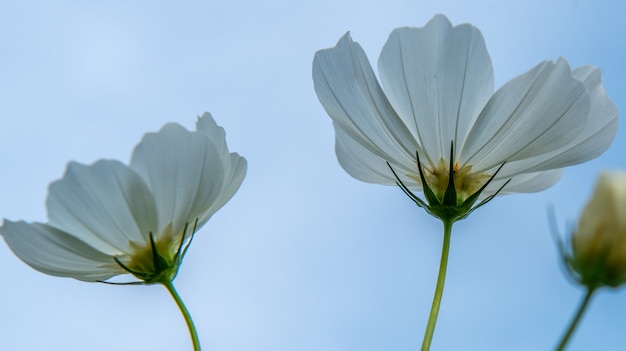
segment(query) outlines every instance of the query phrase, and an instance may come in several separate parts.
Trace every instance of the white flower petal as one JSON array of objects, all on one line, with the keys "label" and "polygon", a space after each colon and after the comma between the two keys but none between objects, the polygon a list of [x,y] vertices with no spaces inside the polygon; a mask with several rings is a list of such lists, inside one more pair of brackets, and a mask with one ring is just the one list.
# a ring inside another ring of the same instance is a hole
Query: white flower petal
[{"label": "white flower petal", "polygon": [[223,188],[219,196],[210,203],[210,207],[206,209],[204,215],[200,217],[198,221],[199,225],[203,224],[219,209],[234,196],[242,183],[247,171],[247,161],[237,153],[229,153],[225,137],[225,132],[223,128],[216,123],[210,113],[204,113],[203,116],[198,118],[196,125],[197,131],[206,135],[215,145],[222,158],[222,162],[225,174]]},{"label": "white flower petal", "polygon": [[224,187],[218,198],[213,201],[204,216],[200,218],[200,223],[204,223],[218,210],[233,197],[241,185],[247,173],[247,162],[245,158],[240,156],[238,153],[230,153],[230,172],[226,174]]},{"label": "white flower petal", "polygon": [[313,66],[313,77],[316,93],[320,101],[334,122],[350,136],[372,152],[389,161],[394,161],[392,157],[400,150],[407,155],[414,154],[416,150],[422,151],[415,139],[391,106],[384,94],[361,47],[346,34],[342,37],[334,48],[318,51],[315,55]]},{"label": "white flower petal", "polygon": [[601,70],[591,66],[582,66],[573,71],[573,76],[585,84],[591,98],[588,124],[581,134],[565,146],[544,155],[526,160],[528,166],[524,169],[529,172],[555,168],[560,168],[584,162],[599,156],[610,146],[617,132],[618,124],[618,109],[607,96],[602,84]]},{"label": "white flower petal", "polygon": [[100,251],[71,235],[47,225],[39,223],[12,222],[5,219],[4,225],[0,228],[0,232],[11,249],[20,259],[35,269],[44,273],[56,276],[69,277],[86,281],[104,281],[115,275],[127,273],[114,261],[112,256]]},{"label": "white flower petal", "polygon": [[[339,163],[345,171],[353,177],[362,181],[370,183],[389,185],[396,185],[396,180],[384,159],[373,153],[358,142],[353,139],[334,123],[336,138],[335,149]],[[407,172],[403,165],[411,162],[411,160],[405,160],[401,163],[390,163],[403,182],[408,185],[414,183],[409,179],[405,179],[404,175],[408,173],[417,173],[417,164],[412,172]]]},{"label": "white flower petal", "polygon": [[219,130],[209,130],[205,132],[191,132],[176,124],[167,124],[159,132],[146,134],[139,145],[135,148],[131,161],[131,167],[144,178],[154,196],[159,216],[159,228],[163,229],[171,223],[173,232],[179,232],[187,225],[193,225],[196,220],[200,221],[209,217],[216,209],[214,204],[218,203],[222,205],[222,194],[225,184],[230,184],[231,180],[224,177],[231,175],[241,177],[241,170],[236,172],[231,169],[231,155],[220,153],[220,143],[209,138],[207,133],[214,135]]},{"label": "white flower petal", "polygon": [[559,59],[556,64],[547,61],[540,64],[528,72],[512,80],[497,91],[480,115],[469,134],[460,159],[464,164],[473,166],[476,171],[487,170],[505,161],[510,162],[544,154],[566,145],[579,135],[586,126],[588,113],[590,108],[590,98],[586,88],[580,81],[573,77],[565,59]]},{"label": "white flower petal", "polygon": [[229,155],[229,151],[227,145],[225,137],[226,134],[224,128],[218,125],[217,124],[211,114],[206,111],[202,116],[197,118],[196,125],[196,131],[204,134],[213,142],[216,147],[218,152],[222,157],[226,158],[226,155]]},{"label": "white flower petal", "polygon": [[420,142],[431,164],[449,156],[451,141],[455,141],[457,154],[463,144],[471,126],[493,93],[493,71],[490,58],[480,31],[476,28],[468,24],[453,27],[444,15],[436,15],[424,28],[400,28],[393,31],[382,51],[378,65],[382,84],[389,100],[398,114]]},{"label": "white flower petal", "polygon": [[74,236],[101,251],[109,253],[128,252],[130,241],[139,242],[148,242],[149,233],[157,230],[156,208],[151,194],[142,179],[128,167],[117,161],[102,160],[88,166],[70,162],[63,178],[51,184],[47,201],[48,216],[50,225]]},{"label": "white flower petal", "polygon": [[[563,173],[563,169],[555,169],[547,171],[515,175],[502,191],[500,194],[522,193],[528,193],[542,191],[554,185],[561,177]],[[490,195],[496,192],[509,178],[496,177],[498,178],[491,183],[490,183],[482,194],[483,196]]]}]

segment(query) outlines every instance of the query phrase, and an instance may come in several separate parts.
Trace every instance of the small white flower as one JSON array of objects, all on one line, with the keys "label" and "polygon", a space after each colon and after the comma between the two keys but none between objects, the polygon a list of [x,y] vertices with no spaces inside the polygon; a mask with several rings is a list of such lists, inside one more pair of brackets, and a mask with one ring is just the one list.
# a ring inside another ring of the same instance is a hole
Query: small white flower
[{"label": "small white flower", "polygon": [[[561,58],[555,62],[545,61],[507,83],[494,93],[493,72],[490,58],[480,31],[467,23],[453,27],[444,15],[436,15],[424,28],[399,28],[393,31],[383,49],[378,62],[381,87],[362,48],[346,33],[335,47],[317,52],[313,64],[313,80],[318,98],[332,119],[336,134],[336,153],[341,166],[352,176],[362,181],[387,185],[399,184],[405,189],[424,190],[429,206],[415,196],[411,198],[430,211],[437,205],[460,206],[467,201],[496,195],[504,185],[503,193],[533,192],[545,189],[558,181],[563,167],[587,161],[599,155],[609,147],[616,133],[618,117],[617,107],[606,97],[598,68],[584,66],[571,71],[566,60]],[[446,194],[455,197],[453,203],[444,201]],[[461,218],[469,212],[468,208],[456,217]]]},{"label": "small white flower", "polygon": [[196,229],[200,227],[235,194],[246,175],[247,161],[236,153],[230,153],[226,144],[224,129],[216,124],[210,114],[206,113],[197,120],[195,133],[173,123],[167,124],[158,133],[147,133],[134,150],[129,167],[115,160],[101,160],[88,166],[70,162],[62,179],[51,184],[47,201],[48,224],[5,221],[0,232],[9,246],[18,257],[35,269],[50,275],[75,278],[86,281],[104,281],[116,275],[131,273],[145,283],[171,282],[175,277],[182,259]]}]

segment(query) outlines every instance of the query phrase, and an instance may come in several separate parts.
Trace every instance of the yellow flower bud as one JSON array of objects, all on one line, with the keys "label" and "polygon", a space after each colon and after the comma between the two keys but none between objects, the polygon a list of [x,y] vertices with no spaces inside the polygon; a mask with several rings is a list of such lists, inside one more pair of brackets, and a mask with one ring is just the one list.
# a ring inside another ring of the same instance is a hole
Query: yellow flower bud
[{"label": "yellow flower bud", "polygon": [[592,197],[584,209],[580,217],[577,229],[572,238],[572,255],[570,263],[572,267],[579,275],[581,283],[590,286],[598,287],[604,285],[617,286],[626,281],[626,172],[608,172],[601,174],[598,180]]}]

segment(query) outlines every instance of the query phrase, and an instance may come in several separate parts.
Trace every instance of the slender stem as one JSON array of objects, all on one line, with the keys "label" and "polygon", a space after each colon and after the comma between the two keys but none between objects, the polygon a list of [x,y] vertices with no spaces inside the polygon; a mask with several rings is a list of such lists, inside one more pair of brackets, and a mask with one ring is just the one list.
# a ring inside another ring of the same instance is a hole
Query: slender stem
[{"label": "slender stem", "polygon": [[171,281],[164,281],[166,282],[161,282],[172,296],[180,310],[183,316],[188,327],[193,346],[193,351],[201,351],[201,347],[195,326],[189,312],[175,288]]},{"label": "slender stem", "polygon": [[586,293],[579,307],[577,312],[572,321],[569,327],[563,337],[556,350],[559,351],[563,351],[579,322],[592,296],[595,291],[595,288],[588,288]]},{"label": "slender stem", "polygon": [[448,256],[449,252],[452,228],[454,220],[443,220],[444,230],[443,244],[441,257],[438,277],[430,314],[421,349],[423,351],[429,351],[437,319],[442,298],[447,268]]}]

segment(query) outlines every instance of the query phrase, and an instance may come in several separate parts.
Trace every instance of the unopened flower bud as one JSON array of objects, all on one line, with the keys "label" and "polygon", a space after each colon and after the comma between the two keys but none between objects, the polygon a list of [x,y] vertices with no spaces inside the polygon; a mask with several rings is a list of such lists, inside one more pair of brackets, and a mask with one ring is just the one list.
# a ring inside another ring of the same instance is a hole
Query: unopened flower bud
[{"label": "unopened flower bud", "polygon": [[590,287],[597,287],[605,285],[614,287],[626,282],[626,173],[622,172],[601,173],[592,197],[584,209],[580,217],[577,229],[572,237],[572,255],[569,261],[571,268],[578,274],[580,282]]}]

